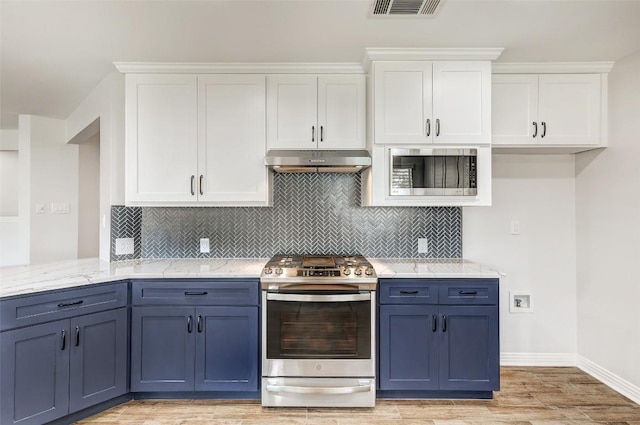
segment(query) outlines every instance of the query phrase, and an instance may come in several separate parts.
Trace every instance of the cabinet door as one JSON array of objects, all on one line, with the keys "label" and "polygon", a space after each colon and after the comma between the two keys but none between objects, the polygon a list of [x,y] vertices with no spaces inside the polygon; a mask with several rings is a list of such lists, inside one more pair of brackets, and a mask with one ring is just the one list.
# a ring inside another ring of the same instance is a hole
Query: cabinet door
[{"label": "cabinet door", "polygon": [[131,391],[193,391],[194,387],[195,324],[194,307],[133,307],[132,312],[131,339]]},{"label": "cabinet door", "polygon": [[433,62],[433,97],[434,143],[491,143],[491,63],[487,61],[452,61],[450,62]]},{"label": "cabinet door", "polygon": [[434,124],[432,118],[432,62],[384,62],[374,64],[374,143],[381,144],[423,143],[431,142],[434,132]]},{"label": "cabinet door", "polygon": [[520,74],[511,75],[501,74],[492,75],[492,145],[514,145],[540,143],[541,126],[538,120],[538,75]]},{"label": "cabinet door", "polygon": [[539,76],[539,116],[541,123],[544,123],[541,138],[541,143],[548,144],[598,144],[600,140],[601,110],[601,78],[599,74],[552,74]]},{"label": "cabinet door", "polygon": [[339,76],[318,76],[318,112],[319,138],[318,147],[322,149],[365,149],[365,115],[366,111],[365,100],[365,75],[341,75]]},{"label": "cabinet door", "polygon": [[197,169],[197,94],[196,75],[156,75],[134,74],[126,76],[126,169],[127,203],[132,205],[159,202],[183,202],[196,200],[195,181]]},{"label": "cabinet door", "polygon": [[72,413],[121,395],[127,392],[127,360],[128,354],[127,339],[128,335],[127,316],[127,308],[92,314],[71,319],[70,352],[70,364],[69,411]]},{"label": "cabinet door", "polygon": [[276,75],[267,77],[268,84],[267,89],[267,145],[269,149],[316,149],[318,140],[317,111],[317,76]]},{"label": "cabinet door", "polygon": [[499,335],[498,308],[494,306],[440,306],[440,331],[439,351],[440,369],[439,386],[440,390],[483,391],[499,390]]},{"label": "cabinet door", "polygon": [[258,307],[198,307],[196,311],[197,316],[196,323],[197,332],[196,353],[196,378],[195,389],[201,391],[258,391],[259,335]]},{"label": "cabinet door", "polygon": [[268,205],[268,171],[264,164],[266,149],[265,105],[265,77],[260,75],[200,75],[198,79],[199,125],[198,140],[198,195],[199,201],[215,205]]},{"label": "cabinet door", "polygon": [[70,341],[69,336],[69,320],[63,320],[1,333],[0,335],[1,361],[1,399],[0,422],[4,424],[39,425],[61,417],[68,414],[69,358]]},{"label": "cabinet door", "polygon": [[433,390],[438,389],[438,352],[437,348],[438,334],[436,323],[437,306],[391,305],[381,305],[380,310],[379,367],[380,390]]}]

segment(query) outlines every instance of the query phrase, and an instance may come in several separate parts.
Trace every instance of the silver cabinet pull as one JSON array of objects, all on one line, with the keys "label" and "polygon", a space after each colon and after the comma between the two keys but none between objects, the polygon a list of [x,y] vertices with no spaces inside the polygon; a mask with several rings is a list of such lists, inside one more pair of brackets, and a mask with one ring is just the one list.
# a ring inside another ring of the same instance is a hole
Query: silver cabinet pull
[{"label": "silver cabinet pull", "polygon": [[436,119],[436,136],[437,138],[440,134],[440,120],[438,119]]},{"label": "silver cabinet pull", "polygon": [[195,196],[195,190],[194,185],[195,179],[195,175],[192,175],[191,178],[190,183],[191,195],[194,196]]},{"label": "silver cabinet pull", "polygon": [[200,175],[199,178],[199,193],[200,195],[204,195],[203,186],[203,175]]},{"label": "silver cabinet pull", "polygon": [[312,126],[312,142],[315,142],[315,126]]},{"label": "silver cabinet pull", "polygon": [[542,123],[542,131],[541,138],[544,138],[546,134],[546,122],[542,122],[541,125]]},{"label": "silver cabinet pull", "polygon": [[430,137],[431,126],[430,119],[426,119],[426,125],[425,123],[426,129],[426,137]]},{"label": "silver cabinet pull", "polygon": [[321,142],[325,141],[323,139],[323,126],[320,126],[320,142]]},{"label": "silver cabinet pull", "polygon": [[537,135],[538,131],[538,127],[537,122],[533,122],[534,130],[532,137],[535,138]]}]

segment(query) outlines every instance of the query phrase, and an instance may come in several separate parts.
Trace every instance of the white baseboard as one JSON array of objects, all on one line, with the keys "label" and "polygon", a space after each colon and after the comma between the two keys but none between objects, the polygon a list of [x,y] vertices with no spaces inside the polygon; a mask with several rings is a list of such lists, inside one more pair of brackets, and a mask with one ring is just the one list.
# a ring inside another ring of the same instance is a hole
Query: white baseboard
[{"label": "white baseboard", "polygon": [[576,364],[579,368],[613,389],[636,403],[640,404],[640,387],[633,384],[582,356],[578,355]]},{"label": "white baseboard", "polygon": [[572,353],[514,353],[502,352],[500,356],[500,364],[503,366],[546,366],[550,367],[567,366],[576,366],[576,355]]}]

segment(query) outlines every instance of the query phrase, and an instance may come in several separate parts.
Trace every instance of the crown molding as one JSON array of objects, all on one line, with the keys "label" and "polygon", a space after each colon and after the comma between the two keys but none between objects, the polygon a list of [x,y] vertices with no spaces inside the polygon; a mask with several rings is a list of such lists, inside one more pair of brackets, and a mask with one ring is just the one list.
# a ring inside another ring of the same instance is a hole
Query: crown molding
[{"label": "crown molding", "polygon": [[400,61],[441,60],[487,60],[491,61],[497,59],[503,52],[504,48],[366,48],[362,62],[364,70],[368,71],[372,62],[377,61]]},{"label": "crown molding", "polygon": [[609,73],[614,66],[614,62],[524,62],[520,63],[492,63],[492,73],[497,74],[508,73],[508,74],[531,73]]},{"label": "crown molding", "polygon": [[225,73],[236,74],[306,74],[363,74],[364,71],[361,64],[357,63],[165,63],[143,62],[113,62],[114,66],[122,73],[167,73],[178,74],[182,73],[189,74]]}]

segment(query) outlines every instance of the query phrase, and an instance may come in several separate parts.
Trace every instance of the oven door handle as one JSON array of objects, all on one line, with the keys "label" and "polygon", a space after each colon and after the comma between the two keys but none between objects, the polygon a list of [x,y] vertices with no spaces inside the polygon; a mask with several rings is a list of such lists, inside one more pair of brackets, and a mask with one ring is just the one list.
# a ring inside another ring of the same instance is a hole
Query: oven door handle
[{"label": "oven door handle", "polygon": [[267,293],[267,300],[302,302],[342,302],[363,301],[367,301],[371,300],[371,293],[357,294],[338,294],[328,295],[306,294],[294,294],[272,293]]},{"label": "oven door handle", "polygon": [[371,385],[364,385],[341,387],[307,387],[299,386],[277,385],[270,385],[268,384],[266,388],[268,392],[284,393],[307,394],[331,395],[361,393],[364,392],[371,392]]}]

